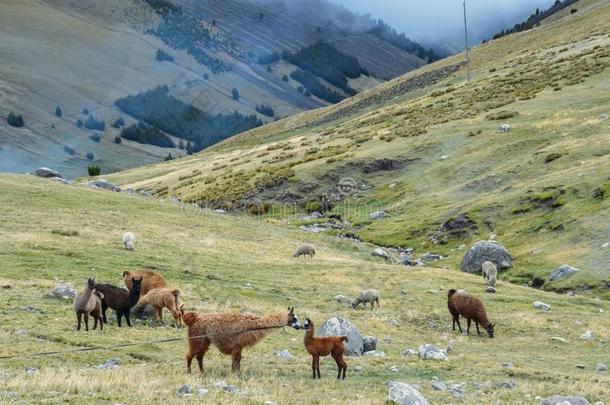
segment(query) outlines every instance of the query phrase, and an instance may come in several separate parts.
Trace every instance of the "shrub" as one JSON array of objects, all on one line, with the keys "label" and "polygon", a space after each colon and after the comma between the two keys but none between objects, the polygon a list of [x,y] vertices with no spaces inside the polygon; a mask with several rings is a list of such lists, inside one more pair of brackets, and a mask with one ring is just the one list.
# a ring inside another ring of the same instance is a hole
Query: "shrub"
[{"label": "shrub", "polygon": [[[338,93],[325,87],[312,73],[299,69],[298,69],[290,74],[293,79],[301,83],[305,87],[314,95],[318,97],[331,103],[336,103],[341,101],[345,98]],[[303,87],[300,92],[304,91]]]},{"label": "shrub", "polygon": [[310,213],[313,212],[318,211],[316,212],[321,212],[322,206],[321,208],[321,203],[318,201],[310,201],[306,204],[305,209],[306,211]]},{"label": "shrub", "polygon": [[171,153],[167,153],[169,154],[164,158],[164,161],[169,161],[174,159],[174,158]]},{"label": "shrub", "polygon": [[121,144],[122,142],[122,138],[119,136],[115,136],[114,141],[117,144]]},{"label": "shrub", "polygon": [[112,123],[112,127],[117,129],[123,127],[125,124],[124,118],[120,117]]},{"label": "shrub", "polygon": [[168,53],[160,49],[157,49],[156,54],[156,60],[160,62],[167,61],[172,62],[174,61],[174,57]]},{"label": "shrub", "polygon": [[232,98],[235,100],[239,100],[240,96],[239,91],[235,88],[233,88],[232,91]]},{"label": "shrub", "polygon": [[167,147],[174,148],[175,144],[171,138],[164,133],[157,127],[149,125],[142,121],[138,122],[140,123],[124,128],[121,132],[121,137],[133,141],[144,144],[149,144],[161,147]]},{"label": "shrub", "polygon": [[83,108],[82,113],[82,114],[87,115],[89,114],[89,110],[87,108]]},{"label": "shrub", "polygon": [[289,81],[289,79],[287,75],[285,73],[282,78],[282,81],[287,82]]},{"label": "shrub", "polygon": [[101,170],[99,166],[95,165],[91,165],[89,166],[88,167],[88,172],[89,176],[99,176],[101,172]]},{"label": "shrub", "polygon": [[101,120],[97,120],[93,115],[90,115],[84,122],[84,127],[88,129],[95,130],[104,131],[105,129],[105,122]]},{"label": "shrub", "polygon": [[87,159],[93,161],[95,158],[94,154],[92,152],[88,152],[86,155]]},{"label": "shrub", "polygon": [[261,103],[260,105],[256,107],[256,111],[262,114],[267,116],[272,117],[274,116],[274,111],[272,107]]},{"label": "shrub", "polygon": [[95,142],[100,142],[101,138],[102,137],[98,134],[94,134],[96,133],[89,135],[89,139],[90,139]]},{"label": "shrub", "polygon": [[276,51],[269,54],[260,56],[258,59],[258,63],[263,65],[268,64],[270,64],[279,61],[280,57],[277,51]]},{"label": "shrub", "polygon": [[53,229],[52,232],[52,234],[54,234],[69,237],[74,237],[79,236],[79,232],[75,230],[54,229]]},{"label": "shrub", "polygon": [[77,119],[76,123],[75,124],[78,128],[82,128],[83,126],[83,121],[81,119]]},{"label": "shrub", "polygon": [[10,126],[18,128],[24,126],[24,121],[21,115],[17,115],[10,111],[7,117],[7,122]]},{"label": "shrub", "polygon": [[55,116],[58,117],[62,117],[63,113],[61,108],[58,106],[57,105],[55,112]]},{"label": "shrub", "polygon": [[74,149],[72,148],[67,145],[65,145],[63,149],[65,150],[63,151],[70,155],[74,155],[75,153]]}]

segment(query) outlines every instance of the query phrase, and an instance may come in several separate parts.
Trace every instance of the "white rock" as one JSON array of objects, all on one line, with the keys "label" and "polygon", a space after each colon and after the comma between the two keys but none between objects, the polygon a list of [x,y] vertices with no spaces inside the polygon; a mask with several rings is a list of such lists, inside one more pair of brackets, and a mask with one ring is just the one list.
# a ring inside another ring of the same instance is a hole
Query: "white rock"
[{"label": "white rock", "polygon": [[585,331],[580,337],[580,339],[588,341],[593,341],[595,338],[593,332],[589,330]]},{"label": "white rock", "polygon": [[437,347],[431,344],[425,344],[418,347],[418,354],[421,359],[426,360],[440,360],[444,361],[448,360],[445,352],[441,350]]},{"label": "white rock", "polygon": [[396,382],[390,381],[388,384],[388,395],[387,399],[388,401],[403,405],[428,405],[428,402],[422,394],[416,389],[414,385],[404,383],[400,382]]},{"label": "white rock", "polygon": [[535,308],[540,309],[545,311],[549,311],[551,308],[551,306],[543,302],[539,301],[534,301],[533,305],[534,307]]}]

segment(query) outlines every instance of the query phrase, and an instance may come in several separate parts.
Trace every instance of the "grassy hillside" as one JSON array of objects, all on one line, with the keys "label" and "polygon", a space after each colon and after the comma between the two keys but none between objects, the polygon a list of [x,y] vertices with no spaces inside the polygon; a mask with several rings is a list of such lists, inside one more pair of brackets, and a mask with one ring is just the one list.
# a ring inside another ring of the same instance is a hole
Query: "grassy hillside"
[{"label": "grassy hillside", "polygon": [[[183,357],[187,342],[158,343],[105,351],[0,360],[0,396],[3,402],[51,403],[68,402],[117,403],[176,402],[176,389],[186,382],[196,393],[180,402],[198,402],[197,391],[201,386],[210,390],[205,399],[215,402],[300,404],[306,395],[311,403],[345,402],[383,404],[387,394],[387,379],[419,384],[430,403],[445,403],[457,400],[447,391],[435,391],[430,385],[435,378],[450,384],[463,384],[464,403],[540,403],[539,398],[555,394],[582,394],[592,403],[610,397],[608,374],[595,371],[596,362],[609,362],[606,342],[609,338],[608,303],[583,296],[562,296],[500,282],[497,294],[485,294],[481,278],[436,268],[405,269],[372,260],[370,245],[337,240],[328,236],[316,236],[266,220],[231,215],[205,214],[192,208],[151,199],[60,184],[30,177],[2,175],[0,179],[0,204],[5,214],[0,221],[0,260],[2,264],[0,299],[0,356],[122,344],[185,336],[185,331],[136,323],[134,328],[118,330],[113,316],[104,331],[76,332],[71,303],[46,295],[60,282],[71,282],[80,289],[90,275],[101,281],[119,283],[123,271],[155,265],[182,293],[187,308],[201,312],[224,311],[245,311],[263,314],[284,310],[287,305],[296,306],[299,317],[308,316],[318,324],[332,315],[342,315],[354,322],[364,335],[375,335],[385,356],[349,358],[348,378],[342,382],[334,381],[334,363],[328,358],[322,361],[322,381],[310,380],[310,358],[302,346],[302,331],[278,331],[244,355],[241,378],[229,375],[229,360],[212,348],[206,358],[206,375],[186,375]],[[464,288],[483,298],[492,320],[497,322],[495,339],[453,333],[445,302],[448,288]],[[336,294],[355,295],[362,287],[375,287],[382,293],[381,309],[375,311],[353,310],[332,300]],[[402,355],[403,350],[426,343],[437,344],[442,350],[451,345],[448,362],[424,361]],[[315,260],[303,260],[290,257],[294,246],[305,240],[318,246]],[[129,229],[138,235],[136,250],[130,253],[122,248],[121,235]],[[248,392],[244,397],[236,396],[213,387],[222,379]],[[94,368],[111,357],[119,360],[119,368],[108,370]],[[552,306],[550,313],[535,310],[531,302],[541,300]],[[286,348],[296,357],[282,360],[273,353]],[[578,339],[586,329],[594,332],[593,342]],[[513,380],[513,388],[501,388],[498,384]],[[34,373],[26,373],[28,366],[39,369]],[[552,339],[561,336],[565,343]]]},{"label": "grassy hillside", "polygon": [[[523,284],[537,276],[545,277],[564,262],[585,270],[565,280],[547,284],[544,288],[591,290],[607,297],[610,260],[608,253],[610,204],[607,195],[610,167],[608,121],[599,117],[608,112],[610,71],[609,35],[610,7],[605,1],[578,1],[578,14],[565,13],[529,31],[511,35],[472,49],[473,81],[464,84],[465,71],[458,56],[432,64],[331,107],[305,113],[245,133],[194,157],[119,173],[110,179],[133,188],[145,188],[162,197],[179,196],[185,201],[237,209],[246,208],[254,197],[270,207],[295,206],[301,211],[328,196],[335,203],[329,214],[340,214],[350,222],[340,232],[354,234],[368,242],[389,246],[412,247],[417,254],[433,251],[449,257],[441,264],[456,269],[463,254],[462,248],[495,233],[497,240],[506,246],[515,258],[515,267],[500,277]],[[470,219],[475,226],[459,238],[443,233],[441,227],[461,215]],[[366,166],[378,159],[394,159],[395,169],[367,174]],[[386,219],[371,222],[368,214],[383,209],[391,215]],[[509,133],[500,133],[497,128],[506,122],[513,127]]]}]

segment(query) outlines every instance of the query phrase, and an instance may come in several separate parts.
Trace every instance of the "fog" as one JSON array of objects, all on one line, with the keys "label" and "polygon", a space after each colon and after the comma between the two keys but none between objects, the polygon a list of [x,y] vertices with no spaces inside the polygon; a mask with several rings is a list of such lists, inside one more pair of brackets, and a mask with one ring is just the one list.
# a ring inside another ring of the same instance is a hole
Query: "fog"
[{"label": "fog", "polygon": [[[436,46],[448,48],[463,47],[463,5],[462,0],[331,0],[349,9],[362,14],[370,14],[372,18],[380,18],[409,37],[427,46]],[[537,8],[544,9],[552,5],[555,0],[467,0],[467,11],[472,44],[479,43],[484,39],[489,38],[495,33],[505,28],[510,27],[526,18]]]}]

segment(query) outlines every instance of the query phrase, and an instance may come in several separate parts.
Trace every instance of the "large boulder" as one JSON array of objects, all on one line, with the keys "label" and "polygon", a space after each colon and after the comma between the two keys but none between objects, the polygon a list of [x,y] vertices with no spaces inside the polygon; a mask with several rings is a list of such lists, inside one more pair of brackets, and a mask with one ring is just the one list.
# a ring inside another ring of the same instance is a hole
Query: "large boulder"
[{"label": "large boulder", "polygon": [[590,405],[587,399],[583,397],[579,396],[551,396],[553,397],[545,398],[541,403],[541,405]]},{"label": "large boulder", "polygon": [[363,339],[363,351],[366,352],[372,351],[376,350],[377,346],[377,340],[375,337],[371,336],[365,336]]},{"label": "large boulder", "polygon": [[97,179],[95,180],[89,181],[88,183],[90,187],[104,189],[112,191],[119,192],[121,191],[120,187],[117,186],[104,179]]},{"label": "large boulder", "polygon": [[566,278],[570,276],[576,272],[580,270],[578,269],[570,266],[566,264],[564,264],[553,271],[549,277],[548,281],[555,281],[560,280]]},{"label": "large boulder", "polygon": [[35,170],[34,173],[35,176],[45,178],[62,178],[62,176],[56,171],[46,167],[42,167]]},{"label": "large boulder", "polygon": [[372,253],[373,257],[374,256],[380,257],[386,260],[390,261],[392,258],[391,254],[386,250],[384,248],[378,247],[377,248],[376,247]]},{"label": "large boulder", "polygon": [[405,405],[428,405],[428,402],[422,394],[412,385],[404,383],[398,382],[388,381],[388,396],[387,400],[398,404]]},{"label": "large boulder", "polygon": [[363,338],[358,329],[358,328],[349,321],[343,318],[338,317],[334,317],[325,321],[320,327],[318,331],[318,336],[347,336],[349,341],[345,343],[345,355],[358,356],[362,355],[364,348]]},{"label": "large boulder", "polygon": [[461,271],[469,273],[480,273],[482,264],[486,261],[490,261],[494,263],[499,270],[506,269],[512,267],[512,258],[508,251],[500,244],[494,241],[479,241],[467,251],[460,265]]}]

